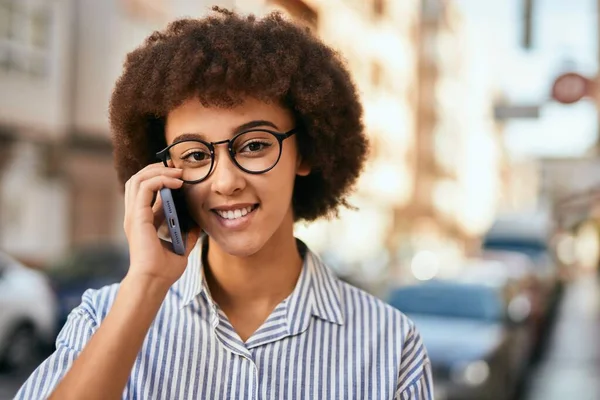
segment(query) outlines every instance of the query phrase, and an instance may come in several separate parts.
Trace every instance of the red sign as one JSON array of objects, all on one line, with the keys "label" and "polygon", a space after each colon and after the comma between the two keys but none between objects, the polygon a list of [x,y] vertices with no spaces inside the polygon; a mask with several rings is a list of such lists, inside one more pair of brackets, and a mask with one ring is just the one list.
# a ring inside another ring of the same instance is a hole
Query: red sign
[{"label": "red sign", "polygon": [[566,73],[558,77],[555,81],[552,88],[552,97],[559,102],[566,104],[571,104],[581,100],[583,97],[592,95],[592,89],[594,82],[587,78],[579,74],[570,72],[572,73]]}]

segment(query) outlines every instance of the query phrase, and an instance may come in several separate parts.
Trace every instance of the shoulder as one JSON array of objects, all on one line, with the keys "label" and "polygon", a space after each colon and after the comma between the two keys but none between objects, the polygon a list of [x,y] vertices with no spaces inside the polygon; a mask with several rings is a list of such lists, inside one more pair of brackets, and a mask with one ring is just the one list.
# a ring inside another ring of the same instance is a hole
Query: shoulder
[{"label": "shoulder", "polygon": [[363,328],[379,334],[391,334],[391,340],[399,340],[402,342],[415,330],[414,323],[404,314],[379,298],[365,291],[340,280],[338,280],[341,304],[343,309],[346,321],[350,327],[355,328],[359,325]]},{"label": "shoulder", "polygon": [[[71,312],[80,316],[91,318],[95,324],[99,325],[107,315],[116,299],[120,287],[120,283],[116,283],[97,289],[89,289],[84,292],[82,296],[81,303]],[[178,289],[173,286],[168,291],[163,303],[173,304],[177,304],[181,303],[181,294]],[[164,307],[160,307],[159,314],[163,312]]]},{"label": "shoulder", "polygon": [[116,283],[117,284],[108,285],[98,289],[87,289],[82,296],[81,303],[71,313],[86,317],[91,318],[95,323],[99,324],[107,314],[115,300],[120,284]]}]

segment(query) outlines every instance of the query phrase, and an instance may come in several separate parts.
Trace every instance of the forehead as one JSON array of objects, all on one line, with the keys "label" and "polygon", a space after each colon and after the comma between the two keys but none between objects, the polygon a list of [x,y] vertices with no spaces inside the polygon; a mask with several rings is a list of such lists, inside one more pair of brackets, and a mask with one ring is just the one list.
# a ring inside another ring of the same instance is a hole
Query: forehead
[{"label": "forehead", "polygon": [[271,122],[281,131],[287,131],[293,127],[292,115],[288,110],[276,103],[266,103],[262,101],[250,98],[246,99],[239,105],[229,108],[211,106],[205,107],[197,98],[192,98],[185,101],[167,114],[165,130],[167,143],[171,143],[175,137],[187,133],[196,133],[204,135],[208,140],[215,141],[232,136],[238,127],[251,121],[263,120]]}]

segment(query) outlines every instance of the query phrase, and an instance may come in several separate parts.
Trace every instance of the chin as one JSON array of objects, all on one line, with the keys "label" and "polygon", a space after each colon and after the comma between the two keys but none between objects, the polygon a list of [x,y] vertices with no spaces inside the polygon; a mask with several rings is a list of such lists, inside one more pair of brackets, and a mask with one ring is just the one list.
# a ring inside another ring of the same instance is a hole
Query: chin
[{"label": "chin", "polygon": [[220,235],[213,235],[209,232],[207,232],[211,242],[211,245],[216,245],[224,252],[234,257],[244,258],[252,256],[258,252],[263,248],[266,241],[258,235],[239,234],[235,235],[228,235],[228,237],[224,237]]}]

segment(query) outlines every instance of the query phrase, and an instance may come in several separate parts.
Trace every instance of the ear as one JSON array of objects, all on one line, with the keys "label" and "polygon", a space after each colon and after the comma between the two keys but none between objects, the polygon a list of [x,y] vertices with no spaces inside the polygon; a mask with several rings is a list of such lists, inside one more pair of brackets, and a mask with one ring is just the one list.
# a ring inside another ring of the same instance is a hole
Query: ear
[{"label": "ear", "polygon": [[298,156],[298,159],[296,167],[296,175],[301,176],[306,176],[310,174],[311,170],[311,168],[309,164],[300,156]]}]

